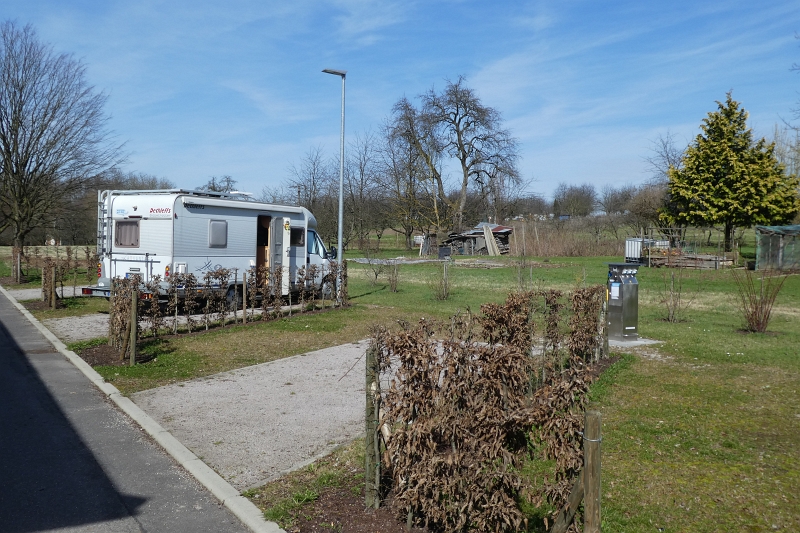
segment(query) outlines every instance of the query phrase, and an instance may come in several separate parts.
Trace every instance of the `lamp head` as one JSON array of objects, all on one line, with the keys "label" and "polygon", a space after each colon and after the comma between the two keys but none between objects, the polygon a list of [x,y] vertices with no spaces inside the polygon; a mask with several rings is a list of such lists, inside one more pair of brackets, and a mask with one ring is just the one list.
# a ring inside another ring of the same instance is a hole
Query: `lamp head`
[{"label": "lamp head", "polygon": [[329,69],[323,69],[322,72],[326,73],[340,76],[345,79],[347,71],[343,70]]}]

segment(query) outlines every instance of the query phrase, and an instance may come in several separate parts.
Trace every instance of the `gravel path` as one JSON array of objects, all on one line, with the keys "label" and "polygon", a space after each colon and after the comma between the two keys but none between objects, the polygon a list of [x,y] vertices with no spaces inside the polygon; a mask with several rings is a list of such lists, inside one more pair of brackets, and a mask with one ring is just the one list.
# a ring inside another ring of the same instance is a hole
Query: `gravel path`
[{"label": "gravel path", "polygon": [[133,401],[240,491],[259,485],[305,465],[359,436],[364,429],[364,388],[363,357],[367,343],[362,341],[219,374],[207,378],[166,386],[132,395]]},{"label": "gravel path", "polygon": [[[65,343],[87,340],[108,335],[108,315],[102,314],[95,314],[83,316],[41,320],[46,327]],[[41,299],[41,289],[15,289],[6,291],[18,301]],[[68,298],[72,296],[72,287],[66,287],[65,292]]]}]

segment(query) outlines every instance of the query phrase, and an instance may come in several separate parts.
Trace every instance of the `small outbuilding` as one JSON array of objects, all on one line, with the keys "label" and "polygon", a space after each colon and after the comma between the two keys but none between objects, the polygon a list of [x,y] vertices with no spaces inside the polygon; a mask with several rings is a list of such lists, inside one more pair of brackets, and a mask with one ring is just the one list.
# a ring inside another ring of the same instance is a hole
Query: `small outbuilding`
[{"label": "small outbuilding", "polygon": [[443,242],[443,246],[449,246],[452,255],[497,255],[509,253],[509,237],[513,231],[512,227],[482,222],[473,229],[459,234],[453,233]]},{"label": "small outbuilding", "polygon": [[789,225],[787,226],[756,226],[756,270],[770,270],[793,271],[800,270],[800,225]]}]

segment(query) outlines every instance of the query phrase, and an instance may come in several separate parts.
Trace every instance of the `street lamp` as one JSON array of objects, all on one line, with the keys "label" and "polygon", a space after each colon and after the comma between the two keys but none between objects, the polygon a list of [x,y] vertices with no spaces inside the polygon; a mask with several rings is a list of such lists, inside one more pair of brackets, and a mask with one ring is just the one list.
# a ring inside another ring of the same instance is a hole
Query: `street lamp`
[{"label": "street lamp", "polygon": [[[339,185],[338,233],[337,244],[337,263],[339,266],[339,272],[341,272],[343,249],[342,239],[343,221],[343,184],[344,162],[344,143],[345,121],[345,87],[346,71],[333,69],[324,69],[322,72],[334,75],[340,76],[342,81],[341,125],[340,146],[340,162]],[[339,295],[341,282],[340,275],[337,275],[337,300],[340,299]]]}]

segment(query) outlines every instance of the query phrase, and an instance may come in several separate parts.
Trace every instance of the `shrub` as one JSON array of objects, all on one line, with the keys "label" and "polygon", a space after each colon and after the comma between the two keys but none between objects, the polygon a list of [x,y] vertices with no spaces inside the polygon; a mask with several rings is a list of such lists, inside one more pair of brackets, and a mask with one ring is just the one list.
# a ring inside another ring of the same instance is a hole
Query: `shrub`
[{"label": "shrub", "polygon": [[788,276],[772,270],[762,271],[760,275],[750,270],[733,269],[732,273],[738,291],[740,302],[740,309],[742,313],[747,331],[764,333],[767,329],[774,303]]}]

